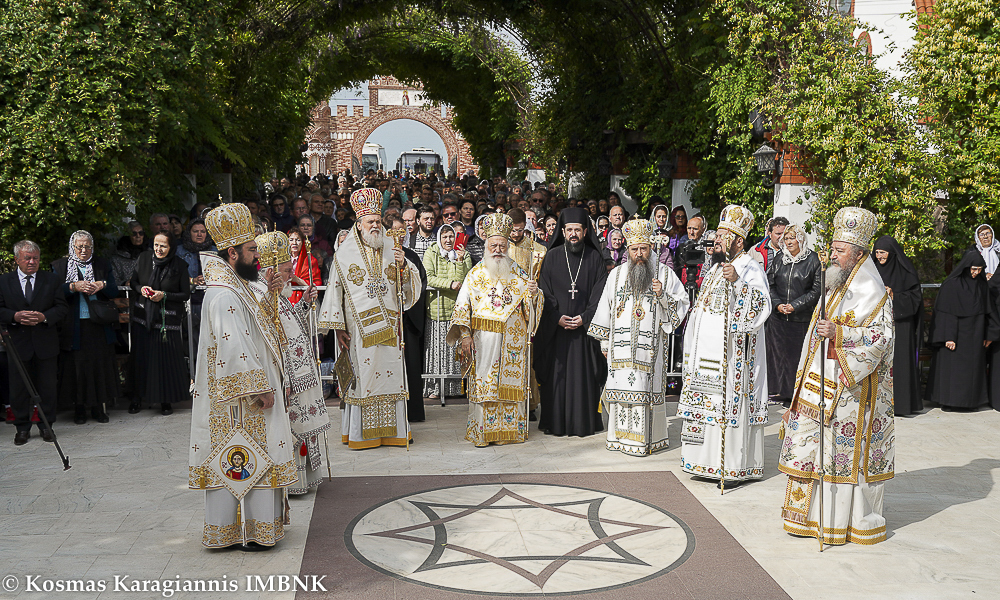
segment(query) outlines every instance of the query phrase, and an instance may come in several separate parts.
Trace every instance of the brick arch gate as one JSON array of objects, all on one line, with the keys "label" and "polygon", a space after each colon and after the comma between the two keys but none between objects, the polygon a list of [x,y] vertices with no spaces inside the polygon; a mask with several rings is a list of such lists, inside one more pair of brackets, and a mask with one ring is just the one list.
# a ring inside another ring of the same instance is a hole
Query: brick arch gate
[{"label": "brick arch gate", "polygon": [[[393,77],[377,77],[368,83],[368,116],[364,115],[363,106],[332,105],[324,101],[312,109],[310,126],[305,130],[308,148],[304,154],[310,176],[322,173],[330,174],[350,169],[354,172],[360,163],[363,146],[369,135],[382,125],[394,120],[407,119],[417,121],[430,127],[443,141],[447,155],[447,172],[460,174],[476,168],[467,143],[451,125],[452,108],[432,104],[424,99],[421,88],[402,84]],[[387,157],[389,170],[394,168],[395,157]]]}]

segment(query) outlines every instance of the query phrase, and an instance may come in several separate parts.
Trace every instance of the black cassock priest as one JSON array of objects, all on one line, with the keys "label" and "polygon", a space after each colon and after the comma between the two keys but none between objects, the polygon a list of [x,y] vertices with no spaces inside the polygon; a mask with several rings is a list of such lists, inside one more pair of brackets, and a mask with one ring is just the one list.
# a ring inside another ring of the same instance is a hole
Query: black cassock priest
[{"label": "black cassock priest", "polygon": [[545,299],[540,325],[533,344],[534,359],[533,364],[540,389],[542,412],[538,428],[547,434],[587,436],[603,429],[603,421],[598,410],[600,393],[607,376],[607,364],[597,340],[586,334],[599,303],[607,275],[604,258],[587,212],[583,208],[565,208],[561,213],[556,230],[541,268],[539,283]]},{"label": "black cassock priest", "polygon": [[926,399],[942,406],[944,410],[971,409],[987,404],[987,349],[983,346],[988,337],[987,330],[992,311],[985,271],[986,263],[977,250],[970,250],[943,283],[936,300],[930,329],[929,342],[934,352],[927,386]]}]

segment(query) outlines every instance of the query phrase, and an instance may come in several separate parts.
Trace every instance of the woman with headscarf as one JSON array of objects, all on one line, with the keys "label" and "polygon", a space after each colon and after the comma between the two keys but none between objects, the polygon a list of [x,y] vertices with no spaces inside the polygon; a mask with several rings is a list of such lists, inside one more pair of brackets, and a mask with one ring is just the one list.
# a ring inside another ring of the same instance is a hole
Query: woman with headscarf
[{"label": "woman with headscarf", "polygon": [[894,346],[893,379],[894,411],[898,417],[919,412],[923,407],[919,386],[920,382],[918,362],[919,342],[923,310],[923,301],[920,281],[916,268],[893,237],[885,235],[878,238],[873,247],[875,264],[892,299],[895,331]]},{"label": "woman with headscarf", "polygon": [[118,291],[110,262],[94,256],[94,239],[88,232],[80,230],[70,235],[68,257],[58,259],[52,263],[53,270],[64,282],[62,289],[70,309],[59,329],[62,367],[60,380],[61,396],[72,396],[75,404],[75,424],[86,424],[88,409],[92,418],[101,423],[108,423],[107,406],[113,404],[119,393],[118,376],[114,354],[115,336],[112,323],[98,323],[90,308],[90,302],[117,297]]},{"label": "woman with headscarf", "polygon": [[625,239],[622,230],[617,228],[612,228],[608,233],[608,245],[603,251],[606,264],[609,272],[616,266],[624,264],[628,261],[628,250],[625,244]]},{"label": "woman with headscarf", "polygon": [[456,233],[452,225],[441,225],[437,233],[437,242],[428,247],[423,256],[423,265],[427,274],[428,288],[425,359],[425,373],[458,376],[446,379],[443,391],[439,379],[427,379],[425,386],[425,396],[431,398],[462,395],[461,367],[445,340],[451,325],[451,317],[458,295],[459,290],[472,266],[471,258],[464,248],[455,248]]},{"label": "woman with headscarf", "polygon": [[961,409],[970,410],[987,403],[986,366],[986,353],[990,342],[987,338],[987,325],[992,312],[987,281],[983,274],[987,263],[978,251],[970,249],[943,283],[937,297],[931,322],[929,340],[933,353],[925,400],[938,404],[946,411]]},{"label": "woman with headscarf", "polygon": [[185,314],[184,302],[190,297],[190,283],[187,264],[176,255],[176,243],[170,234],[162,232],[155,235],[152,249],[140,255],[132,282],[132,346],[134,395],[128,411],[132,414],[140,412],[144,404],[159,404],[163,415],[172,414],[172,404],[187,399],[190,379],[184,359],[184,350],[180,332]]},{"label": "woman with headscarf", "polygon": [[[683,212],[684,208],[679,206],[671,213],[668,207],[664,204],[655,204],[650,214],[650,220],[653,230],[653,242],[654,250],[658,255],[660,263],[674,269],[675,262],[674,258],[679,246],[687,241],[686,228],[686,215],[684,218],[683,239],[676,236],[676,229],[669,224],[675,221],[674,215],[679,211]],[[651,201],[663,201],[659,196],[652,196]]]},{"label": "woman with headscarf", "polygon": [[767,273],[773,310],[766,323],[766,350],[769,394],[781,400],[790,400],[793,394],[796,372],[803,344],[820,292],[820,262],[816,254],[806,244],[805,230],[791,224],[785,231],[782,238],[782,258]]},{"label": "woman with headscarf", "polygon": [[976,235],[975,246],[983,258],[986,264],[985,272],[986,276],[985,279],[990,280],[1000,263],[1000,242],[995,237],[993,228],[985,223],[976,227]]}]

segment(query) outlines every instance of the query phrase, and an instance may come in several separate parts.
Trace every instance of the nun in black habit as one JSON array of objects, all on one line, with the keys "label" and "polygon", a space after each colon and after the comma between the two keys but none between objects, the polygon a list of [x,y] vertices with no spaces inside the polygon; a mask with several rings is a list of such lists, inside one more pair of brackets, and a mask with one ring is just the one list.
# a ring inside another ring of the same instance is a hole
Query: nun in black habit
[{"label": "nun in black habit", "polygon": [[[601,248],[585,209],[573,207],[562,210],[556,229],[541,267],[539,285],[544,294],[545,302],[538,330],[534,338],[534,367],[540,390],[542,412],[538,428],[547,434],[587,436],[603,430],[603,421],[598,411],[600,394],[607,377],[607,362],[600,350],[599,342],[586,334],[603,292],[607,273]],[[584,226],[583,237],[568,240],[563,229],[568,223]]]},{"label": "nun in black habit", "polygon": [[977,250],[966,253],[959,264],[942,284],[937,298],[931,323],[929,341],[934,353],[926,393],[926,400],[941,405],[942,410],[973,409],[988,403],[986,361],[988,345],[987,330],[992,311],[987,281],[983,272],[987,264]]},{"label": "nun in black habit", "polygon": [[876,266],[886,287],[891,291],[895,330],[893,371],[894,411],[896,416],[909,415],[921,411],[923,407],[919,386],[918,353],[923,311],[923,303],[920,280],[914,265],[894,238],[886,235],[879,237],[873,247]]}]

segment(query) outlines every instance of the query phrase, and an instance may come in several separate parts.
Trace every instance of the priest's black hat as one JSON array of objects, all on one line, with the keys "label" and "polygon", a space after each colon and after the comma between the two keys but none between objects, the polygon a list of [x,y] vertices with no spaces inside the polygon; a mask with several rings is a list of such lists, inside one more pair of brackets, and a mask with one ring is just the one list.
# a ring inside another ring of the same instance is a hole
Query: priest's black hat
[{"label": "priest's black hat", "polygon": [[578,207],[567,207],[560,212],[556,229],[548,247],[551,249],[564,244],[565,240],[563,233],[563,227],[567,224],[580,224],[584,226],[587,231],[584,237],[584,243],[591,246],[596,250],[601,251],[601,246],[595,230],[596,229],[588,213],[585,209]]}]

